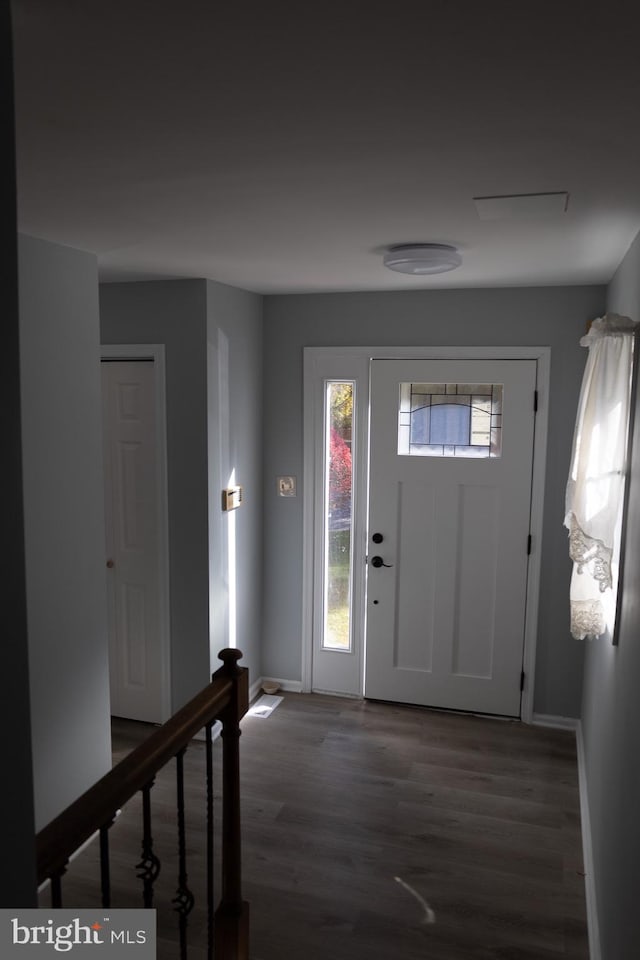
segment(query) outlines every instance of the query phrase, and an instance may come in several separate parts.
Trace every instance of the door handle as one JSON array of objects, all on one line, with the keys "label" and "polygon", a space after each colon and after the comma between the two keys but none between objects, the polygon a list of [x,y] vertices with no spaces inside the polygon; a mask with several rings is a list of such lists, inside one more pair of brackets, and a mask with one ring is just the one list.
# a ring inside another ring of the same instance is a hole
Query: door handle
[{"label": "door handle", "polygon": [[385,567],[391,567],[394,565],[386,564],[381,556],[375,556],[371,558],[371,565],[376,568]]},{"label": "door handle", "polygon": [[106,566],[108,569],[112,569],[114,567],[114,563],[113,559],[108,559],[106,562]]}]

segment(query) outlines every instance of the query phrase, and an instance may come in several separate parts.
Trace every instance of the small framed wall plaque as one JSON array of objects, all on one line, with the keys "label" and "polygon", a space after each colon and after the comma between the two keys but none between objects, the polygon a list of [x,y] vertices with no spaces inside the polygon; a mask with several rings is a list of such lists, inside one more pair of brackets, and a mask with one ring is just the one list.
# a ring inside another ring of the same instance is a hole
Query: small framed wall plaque
[{"label": "small framed wall plaque", "polygon": [[277,489],[279,497],[296,497],[296,476],[281,476],[277,478]]}]

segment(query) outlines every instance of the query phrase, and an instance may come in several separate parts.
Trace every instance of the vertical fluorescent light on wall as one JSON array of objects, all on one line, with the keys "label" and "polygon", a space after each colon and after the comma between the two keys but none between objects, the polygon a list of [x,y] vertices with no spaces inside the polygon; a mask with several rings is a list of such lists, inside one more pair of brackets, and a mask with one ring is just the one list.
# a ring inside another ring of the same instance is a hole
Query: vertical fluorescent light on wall
[{"label": "vertical fluorescent light on wall", "polygon": [[[235,511],[222,512],[221,533],[222,542],[219,547],[221,584],[220,585],[220,635],[224,646],[237,647],[236,588],[236,542]],[[235,485],[235,469],[231,467],[230,440],[230,397],[229,342],[225,332],[218,328],[217,335],[218,398],[218,450],[220,490]]]},{"label": "vertical fluorescent light on wall", "polygon": [[325,385],[324,420],[324,510],[323,577],[323,619],[322,648],[351,653],[352,645],[353,470],[352,447],[352,429],[355,400],[355,381],[327,381]]},{"label": "vertical fluorescent light on wall", "polygon": [[[227,572],[228,594],[228,647],[237,648],[237,568],[236,545],[236,510],[230,510],[225,515],[227,519]],[[236,485],[236,473],[234,467],[229,477],[228,488]]]}]

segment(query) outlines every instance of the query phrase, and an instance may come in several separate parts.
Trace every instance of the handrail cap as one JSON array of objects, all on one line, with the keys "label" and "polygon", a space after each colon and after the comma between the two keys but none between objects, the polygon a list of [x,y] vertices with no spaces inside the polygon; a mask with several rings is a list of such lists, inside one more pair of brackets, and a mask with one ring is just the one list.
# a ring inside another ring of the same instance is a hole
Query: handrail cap
[{"label": "handrail cap", "polygon": [[238,666],[238,661],[242,658],[243,654],[240,650],[233,648],[223,648],[218,654],[218,658],[223,661],[225,672],[230,676],[234,676],[239,674],[240,670]]}]

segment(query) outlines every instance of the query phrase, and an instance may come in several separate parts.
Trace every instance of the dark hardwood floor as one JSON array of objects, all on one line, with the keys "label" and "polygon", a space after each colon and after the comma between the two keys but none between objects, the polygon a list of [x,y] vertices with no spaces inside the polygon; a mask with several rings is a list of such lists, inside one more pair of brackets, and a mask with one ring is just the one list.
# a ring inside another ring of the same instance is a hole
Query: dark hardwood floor
[{"label": "dark hardwood floor", "polygon": [[[241,742],[243,814],[243,893],[251,905],[251,956],[257,960],[544,960],[554,958],[588,959],[575,740],[573,734],[502,721],[375,703],[309,695],[288,694],[269,718],[246,717]],[[176,884],[174,771],[166,770],[154,789],[154,839],[164,866],[157,886],[159,960],[179,957],[170,905]],[[191,958],[204,958],[205,916],[201,906],[204,872],[203,745],[195,740],[186,757],[189,881],[199,901],[191,917]],[[114,906],[138,906],[140,885],[132,868],[139,855],[139,801],[130,802],[112,829]],[[70,866],[65,904],[82,907],[91,901],[90,879],[97,875],[95,843]],[[114,720],[114,759],[123,755],[146,734],[146,725]],[[426,924],[422,900],[435,912],[435,922]]]}]

